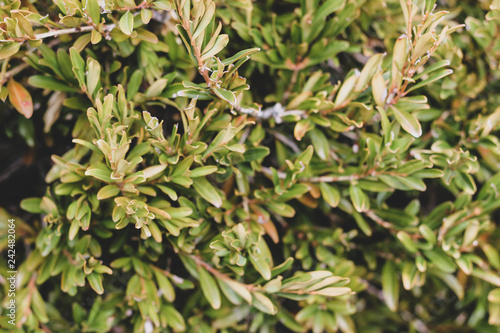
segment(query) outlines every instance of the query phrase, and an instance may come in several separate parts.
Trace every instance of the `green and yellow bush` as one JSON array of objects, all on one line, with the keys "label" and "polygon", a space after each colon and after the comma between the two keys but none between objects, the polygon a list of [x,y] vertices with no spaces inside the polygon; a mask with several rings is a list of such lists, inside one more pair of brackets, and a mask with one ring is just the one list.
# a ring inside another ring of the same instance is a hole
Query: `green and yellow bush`
[{"label": "green and yellow bush", "polygon": [[[498,332],[500,323],[500,233],[498,228],[500,201],[500,1],[412,0],[290,0],[268,1],[234,0],[73,0],[39,1],[1,0],[0,5],[0,81],[2,154],[24,154],[24,162],[13,166],[3,161],[0,185],[13,178],[23,201],[8,194],[12,187],[3,189],[0,216],[1,326],[5,332],[415,332]],[[9,316],[8,261],[16,248],[16,320]],[[33,162],[46,180],[22,186]],[[9,219],[15,219],[16,243],[9,241]]]}]

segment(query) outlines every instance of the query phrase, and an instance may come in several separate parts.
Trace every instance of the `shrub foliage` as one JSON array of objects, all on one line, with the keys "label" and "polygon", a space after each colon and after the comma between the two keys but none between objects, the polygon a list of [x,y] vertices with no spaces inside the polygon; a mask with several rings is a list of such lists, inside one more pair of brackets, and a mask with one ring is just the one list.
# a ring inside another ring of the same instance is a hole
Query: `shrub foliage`
[{"label": "shrub foliage", "polygon": [[[19,209],[1,210],[0,251],[9,249],[7,220],[16,215],[18,259],[16,328],[10,325],[3,309],[1,325],[12,332],[307,332],[411,332],[466,331],[496,332],[500,321],[500,235],[493,222],[500,206],[500,111],[499,105],[500,1],[439,1],[440,12],[432,0],[285,0],[281,1],[219,0],[82,0],[32,1],[0,0],[0,93],[3,136],[43,154],[43,147],[59,147],[46,174],[46,194],[26,193]],[[3,278],[0,295],[6,306],[8,283]]]}]

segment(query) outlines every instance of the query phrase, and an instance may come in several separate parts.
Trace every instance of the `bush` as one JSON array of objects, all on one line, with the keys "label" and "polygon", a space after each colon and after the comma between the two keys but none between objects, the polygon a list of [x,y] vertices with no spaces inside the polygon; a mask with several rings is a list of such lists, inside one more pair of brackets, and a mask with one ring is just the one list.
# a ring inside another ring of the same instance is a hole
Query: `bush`
[{"label": "bush", "polygon": [[[59,0],[52,2],[7,0],[0,2],[0,85],[3,155],[1,182],[12,187],[4,190],[0,228],[2,316],[1,324],[8,332],[337,332],[412,332],[467,331],[498,332],[500,321],[500,232],[495,228],[500,204],[500,98],[499,89],[500,31],[500,2],[440,0],[438,6],[451,11],[436,11],[435,1],[295,0],[278,1],[146,0],[138,4],[131,0]],[[8,307],[12,298],[8,271],[17,269],[15,328]],[[8,234],[15,223],[17,243]]]}]

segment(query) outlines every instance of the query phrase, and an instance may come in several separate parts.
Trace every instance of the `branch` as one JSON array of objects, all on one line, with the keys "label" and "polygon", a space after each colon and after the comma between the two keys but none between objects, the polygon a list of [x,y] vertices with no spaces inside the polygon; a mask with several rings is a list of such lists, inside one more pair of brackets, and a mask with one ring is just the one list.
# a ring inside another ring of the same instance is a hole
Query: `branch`
[{"label": "branch", "polygon": [[[36,34],[34,39],[37,40],[54,37],[61,35],[69,34],[92,31],[97,29],[93,26],[89,25],[89,26],[78,27],[58,30],[54,30],[44,33]],[[31,38],[11,38],[13,39],[1,40],[0,39],[0,43],[13,42],[23,42]],[[110,24],[108,25],[104,25],[103,29],[105,33],[106,32],[110,31],[117,26],[114,24]]]},{"label": "branch", "polygon": [[277,124],[282,123],[282,118],[286,116],[297,115],[302,117],[306,116],[307,111],[301,110],[287,110],[283,107],[281,103],[277,103],[263,110],[259,109],[259,110],[237,106],[234,107],[236,111],[244,114],[248,114],[255,117],[259,119],[264,119],[274,118]]}]

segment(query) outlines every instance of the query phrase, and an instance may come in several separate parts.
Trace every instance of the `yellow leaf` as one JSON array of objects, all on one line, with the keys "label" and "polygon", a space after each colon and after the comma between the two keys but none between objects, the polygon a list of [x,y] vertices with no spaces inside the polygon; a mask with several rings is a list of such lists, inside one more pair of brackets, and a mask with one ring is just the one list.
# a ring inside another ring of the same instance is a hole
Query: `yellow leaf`
[{"label": "yellow leaf", "polygon": [[33,113],[33,104],[31,96],[29,92],[20,84],[12,79],[10,79],[7,87],[9,95],[9,99],[12,104],[16,109],[19,112],[29,119]]}]

